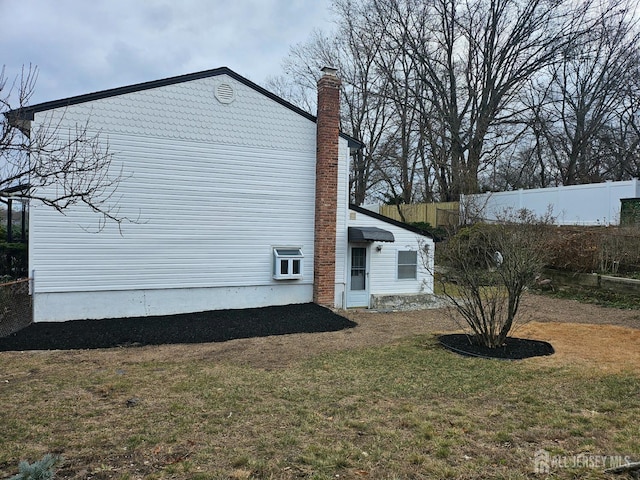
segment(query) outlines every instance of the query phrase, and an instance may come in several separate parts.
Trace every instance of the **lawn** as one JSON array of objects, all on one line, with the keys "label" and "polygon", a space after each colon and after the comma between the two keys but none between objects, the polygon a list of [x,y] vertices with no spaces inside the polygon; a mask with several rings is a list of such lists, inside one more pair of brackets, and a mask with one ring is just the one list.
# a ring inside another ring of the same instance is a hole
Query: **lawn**
[{"label": "lawn", "polygon": [[[195,346],[134,347],[88,351],[0,352],[0,478],[16,474],[19,460],[35,461],[48,452],[60,452],[65,457],[57,478],[127,479],[328,478],[446,478],[459,479],[602,478],[602,469],[572,464],[573,455],[621,455],[640,461],[640,373],[634,370],[606,371],[544,357],[516,362],[463,358],[442,349],[432,334],[410,336],[391,344],[317,354],[277,368],[261,368],[240,362],[220,361]],[[551,476],[534,474],[534,454],[541,449],[567,462],[551,468]],[[262,341],[278,341],[273,336]]]}]

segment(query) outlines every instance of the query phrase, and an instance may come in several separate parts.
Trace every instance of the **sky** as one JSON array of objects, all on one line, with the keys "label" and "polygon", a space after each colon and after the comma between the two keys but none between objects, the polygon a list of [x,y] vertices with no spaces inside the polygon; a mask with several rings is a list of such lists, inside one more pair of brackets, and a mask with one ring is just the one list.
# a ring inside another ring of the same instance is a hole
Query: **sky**
[{"label": "sky", "polygon": [[225,66],[262,86],[269,77],[280,74],[282,61],[287,55],[291,46],[306,40],[315,28],[331,31],[330,0],[0,0],[0,42],[5,75],[11,82],[24,66],[38,66],[38,78],[31,104]]}]

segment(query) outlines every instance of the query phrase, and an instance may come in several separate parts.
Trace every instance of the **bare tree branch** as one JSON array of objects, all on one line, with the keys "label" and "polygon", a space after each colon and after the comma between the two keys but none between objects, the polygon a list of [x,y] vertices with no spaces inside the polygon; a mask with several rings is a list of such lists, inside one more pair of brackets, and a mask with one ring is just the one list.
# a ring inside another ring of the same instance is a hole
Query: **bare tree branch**
[{"label": "bare tree branch", "polygon": [[28,103],[33,94],[37,77],[37,69],[31,66],[23,68],[21,77],[18,77],[8,89],[4,69],[0,75],[0,103],[2,123],[0,138],[0,193],[17,186],[22,186],[20,196],[34,202],[39,202],[62,213],[70,207],[83,205],[99,216],[98,229],[102,229],[107,222],[115,222],[120,228],[121,222],[133,220],[120,215],[116,193],[119,184],[123,178],[122,171],[116,171],[108,141],[100,132],[91,130],[91,118],[82,124],[66,126],[64,115],[55,117],[45,113],[34,126],[26,114]]}]

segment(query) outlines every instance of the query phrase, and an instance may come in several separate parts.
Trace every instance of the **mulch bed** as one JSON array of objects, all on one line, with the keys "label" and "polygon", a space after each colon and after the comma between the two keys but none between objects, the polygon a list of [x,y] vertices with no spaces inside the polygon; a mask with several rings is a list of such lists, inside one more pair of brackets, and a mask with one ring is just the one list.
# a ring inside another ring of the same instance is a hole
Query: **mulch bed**
[{"label": "mulch bed", "polygon": [[472,337],[464,334],[448,334],[439,337],[440,343],[446,348],[456,353],[467,356],[487,358],[493,358],[509,360],[516,360],[539,356],[544,356],[554,354],[554,349],[548,342],[510,337],[507,338],[503,346],[495,348],[489,348],[474,342]]},{"label": "mulch bed", "polygon": [[77,321],[35,323],[15,333],[0,339],[0,351],[91,349],[130,346],[219,342],[235,339],[299,333],[310,333],[336,331],[356,327],[356,323],[334,313],[329,309],[310,303],[304,304],[237,310],[221,310],[177,315]]}]

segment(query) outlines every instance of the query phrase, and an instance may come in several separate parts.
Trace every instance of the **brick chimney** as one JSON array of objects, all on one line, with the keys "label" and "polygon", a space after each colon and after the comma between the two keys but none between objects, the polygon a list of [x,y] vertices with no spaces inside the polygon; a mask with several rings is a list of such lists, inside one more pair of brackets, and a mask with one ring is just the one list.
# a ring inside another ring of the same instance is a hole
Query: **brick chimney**
[{"label": "brick chimney", "polygon": [[325,66],[322,70],[323,75],[318,82],[316,178],[315,213],[314,281],[313,292],[313,301],[317,304],[333,308],[335,300],[336,225],[337,213],[337,197],[339,134],[340,112],[340,88],[341,82],[336,74],[338,70]]}]

